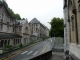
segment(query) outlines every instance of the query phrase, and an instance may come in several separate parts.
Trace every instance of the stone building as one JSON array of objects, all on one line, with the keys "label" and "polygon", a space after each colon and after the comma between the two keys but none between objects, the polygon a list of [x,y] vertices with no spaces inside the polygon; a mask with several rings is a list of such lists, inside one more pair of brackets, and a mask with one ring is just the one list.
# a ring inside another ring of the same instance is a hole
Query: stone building
[{"label": "stone building", "polygon": [[29,24],[27,19],[25,20],[17,20],[17,23],[20,23],[22,26],[22,42],[21,40],[22,44],[26,44],[30,42],[30,29]]},{"label": "stone building", "polygon": [[[2,49],[7,45],[12,45],[12,46],[16,45],[21,44],[21,36],[22,38],[21,33],[22,32],[20,32],[22,27],[18,24],[17,26],[16,24],[16,20],[9,12],[6,6],[2,3],[0,5],[0,51]],[[18,30],[18,31],[17,32],[17,30]]]},{"label": "stone building", "polygon": [[40,24],[40,20],[39,22],[36,18],[34,18],[29,22],[30,28],[31,33],[30,33],[33,40],[38,40],[44,38],[46,35],[46,28],[41,22]]},{"label": "stone building", "polygon": [[69,35],[69,28],[68,15],[68,11],[67,2],[66,4],[67,0],[64,0],[63,3],[64,3],[63,10],[64,8],[63,14],[64,12],[64,41],[65,39],[64,44],[64,51],[65,53],[68,49],[69,52],[69,40],[70,42]]},{"label": "stone building", "polygon": [[[69,29],[68,32],[69,30],[69,44],[70,42],[69,47],[69,52],[72,57],[76,60],[80,60],[80,36],[79,38],[80,34],[80,0],[64,0],[65,4],[64,2],[64,9],[67,8],[68,10],[68,19],[67,19],[69,26],[68,25]],[[65,23],[67,23],[66,21]],[[66,15],[66,14],[65,13],[65,15]],[[66,43],[67,43],[67,42],[66,41]]]}]

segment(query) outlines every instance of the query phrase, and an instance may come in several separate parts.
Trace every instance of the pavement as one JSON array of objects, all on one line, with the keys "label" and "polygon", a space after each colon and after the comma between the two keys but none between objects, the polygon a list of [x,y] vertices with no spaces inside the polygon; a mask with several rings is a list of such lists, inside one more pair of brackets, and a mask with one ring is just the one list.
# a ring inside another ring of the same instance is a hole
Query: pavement
[{"label": "pavement", "polygon": [[51,45],[53,45],[52,48],[52,55],[50,59],[48,60],[65,60],[65,55],[63,51],[63,39],[59,37],[54,38],[56,37],[54,37],[52,38],[53,42],[51,43],[55,43]]},{"label": "pavement", "polygon": [[64,53],[57,52],[53,52],[51,57],[50,60],[64,60]]}]

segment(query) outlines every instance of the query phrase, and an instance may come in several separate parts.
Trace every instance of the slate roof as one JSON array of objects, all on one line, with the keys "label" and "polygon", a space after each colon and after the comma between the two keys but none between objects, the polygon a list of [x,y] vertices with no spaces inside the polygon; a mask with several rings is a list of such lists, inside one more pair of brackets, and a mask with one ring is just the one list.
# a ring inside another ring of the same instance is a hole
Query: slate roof
[{"label": "slate roof", "polygon": [[35,18],[34,18],[28,23],[40,23],[40,21],[39,21]]}]

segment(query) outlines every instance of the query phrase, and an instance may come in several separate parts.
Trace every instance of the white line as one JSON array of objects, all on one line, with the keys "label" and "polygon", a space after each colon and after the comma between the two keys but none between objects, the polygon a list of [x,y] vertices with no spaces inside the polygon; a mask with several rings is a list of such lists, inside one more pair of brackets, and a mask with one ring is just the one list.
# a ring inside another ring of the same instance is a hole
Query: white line
[{"label": "white line", "polygon": [[37,50],[33,55],[35,55],[39,52]]},{"label": "white line", "polygon": [[29,51],[31,52],[27,53],[28,56],[30,54],[34,51]]},{"label": "white line", "polygon": [[26,51],[20,54],[24,54],[29,51]]}]

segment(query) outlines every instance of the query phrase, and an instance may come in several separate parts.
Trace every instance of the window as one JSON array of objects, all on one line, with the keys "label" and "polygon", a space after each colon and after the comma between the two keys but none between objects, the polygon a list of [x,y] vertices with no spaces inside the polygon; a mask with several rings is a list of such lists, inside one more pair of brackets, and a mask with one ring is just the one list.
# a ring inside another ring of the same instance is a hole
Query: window
[{"label": "window", "polygon": [[7,31],[9,31],[9,26],[7,26]]},{"label": "window", "polygon": [[3,16],[4,16],[2,13],[2,19],[3,21]]},{"label": "window", "polygon": [[13,31],[14,33],[14,29],[13,27]]},{"label": "window", "polygon": [[7,22],[11,22],[10,21],[9,15],[7,18]]},{"label": "window", "polygon": [[18,27],[16,27],[16,31],[18,32]]},{"label": "window", "polygon": [[2,19],[2,15],[0,15],[0,21]]},{"label": "window", "polygon": [[36,30],[37,32],[37,27]]},{"label": "window", "polygon": [[3,20],[3,14],[0,15],[0,20]]},{"label": "window", "polygon": [[23,30],[22,29],[22,27],[19,27],[19,31]]},{"label": "window", "polygon": [[69,4],[69,9],[72,10],[73,6],[73,4],[71,0]]},{"label": "window", "polygon": [[0,30],[2,30],[3,26],[3,24],[0,24]]},{"label": "window", "polygon": [[74,31],[74,16],[72,14],[71,18],[72,22],[72,31]]}]

